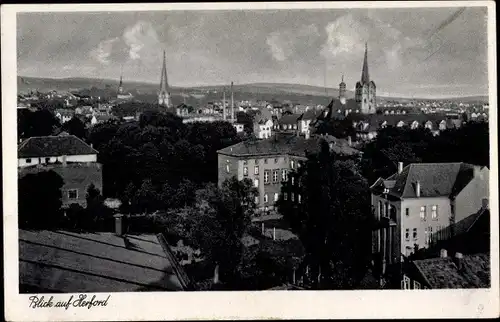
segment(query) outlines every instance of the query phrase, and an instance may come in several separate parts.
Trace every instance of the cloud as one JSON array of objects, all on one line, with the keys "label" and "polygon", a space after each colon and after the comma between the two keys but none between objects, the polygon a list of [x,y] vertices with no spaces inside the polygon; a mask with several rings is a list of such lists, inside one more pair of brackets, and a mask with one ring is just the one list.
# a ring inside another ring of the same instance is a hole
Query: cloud
[{"label": "cloud", "polygon": [[327,38],[321,50],[321,55],[328,58],[335,58],[340,55],[349,54],[360,52],[364,49],[364,43],[367,41],[369,33],[368,27],[357,19],[352,14],[348,14],[340,17],[334,21],[328,24],[325,28]]},{"label": "cloud", "polygon": [[153,26],[150,22],[143,21],[139,21],[134,25],[125,29],[123,35],[123,39],[125,43],[129,48],[129,55],[130,59],[135,60],[141,59],[141,56],[149,55],[148,51],[155,50],[161,50],[162,45],[159,39],[156,31]]},{"label": "cloud", "polygon": [[269,47],[269,49],[273,58],[278,61],[284,61],[291,57],[303,52],[314,44],[314,42],[318,39],[319,35],[318,28],[314,23],[309,25],[303,25],[296,30],[288,29],[287,30],[275,31],[269,34],[266,39],[266,43]]},{"label": "cloud", "polygon": [[102,64],[107,65],[110,63],[109,58],[112,52],[113,48],[113,44],[120,40],[117,36],[114,38],[108,39],[100,42],[97,48],[93,49],[91,52],[91,57],[92,57]]}]

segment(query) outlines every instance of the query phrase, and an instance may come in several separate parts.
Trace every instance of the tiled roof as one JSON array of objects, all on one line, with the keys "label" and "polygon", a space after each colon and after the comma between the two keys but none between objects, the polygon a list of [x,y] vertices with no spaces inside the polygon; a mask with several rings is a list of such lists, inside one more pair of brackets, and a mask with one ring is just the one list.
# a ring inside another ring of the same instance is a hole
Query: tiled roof
[{"label": "tiled roof", "polygon": [[[387,180],[395,180],[394,187],[390,190],[390,194],[402,198],[416,198],[416,182],[420,182],[420,197],[430,197],[445,196],[452,197],[459,193],[472,179],[474,175],[474,166],[466,163],[412,163],[403,168],[401,173],[390,176]],[[374,191],[383,190],[383,181],[379,180],[373,187]]]},{"label": "tiled roof", "polygon": [[73,135],[61,135],[57,136],[30,137],[21,143],[18,148],[18,157],[24,158],[37,157],[62,156],[63,155],[80,155],[97,154],[98,152],[82,140]]},{"label": "tiled roof", "polygon": [[185,280],[179,277],[179,268],[161,243],[158,237],[154,235],[127,235],[120,237],[112,233],[77,233],[65,231],[35,231],[19,230],[19,261],[20,285],[55,292],[99,292],[164,291],[180,291],[185,289]]},{"label": "tiled roof", "polygon": [[331,136],[319,137],[321,136],[314,136],[308,139],[294,135],[276,135],[271,138],[262,140],[247,140],[225,148],[218,151],[219,154],[238,156],[276,155],[281,155],[286,154],[300,156],[306,156],[306,152],[315,153],[319,151],[320,145],[320,141],[324,138],[328,143],[333,142],[332,150],[336,153],[350,155],[359,153],[359,151],[350,147],[343,141]]},{"label": "tiled roof", "polygon": [[426,280],[431,288],[437,289],[454,288],[490,288],[490,263],[489,254],[475,254],[473,255],[464,255],[462,259],[463,268],[459,270],[452,258],[436,258],[414,261],[415,265]]},{"label": "tiled roof", "polygon": [[315,120],[322,112],[321,110],[313,109],[309,109],[301,115],[298,119],[301,120]]},{"label": "tiled roof", "polygon": [[283,115],[278,121],[279,124],[296,124],[300,116],[299,114],[285,114],[287,115]]}]

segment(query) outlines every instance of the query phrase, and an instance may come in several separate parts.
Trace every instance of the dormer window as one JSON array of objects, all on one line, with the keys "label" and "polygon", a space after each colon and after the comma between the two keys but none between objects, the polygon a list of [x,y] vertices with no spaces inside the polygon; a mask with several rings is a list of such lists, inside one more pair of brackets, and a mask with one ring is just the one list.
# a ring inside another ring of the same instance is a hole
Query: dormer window
[{"label": "dormer window", "polygon": [[389,189],[388,188],[384,188],[384,194],[388,194],[389,193]]}]

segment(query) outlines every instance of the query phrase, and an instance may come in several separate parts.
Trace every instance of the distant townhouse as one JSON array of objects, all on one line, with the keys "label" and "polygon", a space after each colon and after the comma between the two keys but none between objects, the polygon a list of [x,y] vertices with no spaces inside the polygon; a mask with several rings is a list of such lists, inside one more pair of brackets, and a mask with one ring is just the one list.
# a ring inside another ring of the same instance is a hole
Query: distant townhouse
[{"label": "distant townhouse", "polygon": [[[275,134],[272,138],[260,140],[248,140],[225,148],[218,151],[218,182],[220,186],[224,180],[235,177],[239,180],[247,178],[253,182],[259,193],[255,201],[259,209],[264,211],[272,210],[280,195],[282,182],[287,182],[289,171],[295,169],[300,166],[300,162],[306,160],[306,151],[313,153],[319,151],[320,143],[326,137],[312,137],[308,139],[295,135]],[[330,140],[330,148],[337,153],[359,153],[359,151]]]},{"label": "distant townhouse", "polygon": [[263,107],[254,115],[253,130],[256,138],[261,139],[266,139],[271,137],[273,128],[273,120],[271,112],[267,108]]},{"label": "distant townhouse", "polygon": [[91,183],[102,192],[102,168],[101,164],[97,163],[97,156],[98,152],[85,142],[73,135],[69,135],[64,132],[57,136],[31,137],[20,143],[18,149],[18,170],[20,178],[27,174],[45,171],[52,170],[59,174],[64,181],[64,185],[62,188],[62,196],[63,208],[74,203],[86,206],[86,190]]},{"label": "distant townhouse", "polygon": [[298,130],[299,124],[299,119],[301,115],[302,114],[284,114],[283,116],[275,121],[274,126],[275,131],[277,131],[283,133],[294,133]]},{"label": "distant townhouse", "polygon": [[447,227],[452,226],[482,209],[489,196],[489,168],[463,163],[416,163],[410,164],[405,167],[399,162],[397,173],[385,179],[379,178],[371,187],[371,201],[374,212],[375,220],[378,224],[373,231],[372,250],[375,265],[381,268],[382,274],[386,271],[386,267],[401,262],[402,256],[408,256],[423,248],[429,248],[435,241],[449,239],[455,235],[455,231],[450,231]]},{"label": "distant townhouse", "polygon": [[82,115],[86,117],[91,117],[93,114],[94,110],[92,106],[82,106],[75,108],[75,114],[80,115]]},{"label": "distant townhouse", "polygon": [[310,109],[304,113],[297,119],[298,121],[298,130],[300,134],[306,136],[310,136],[310,128],[311,122],[312,122],[318,117],[321,112],[320,110],[312,109]]},{"label": "distant townhouse", "polygon": [[70,109],[56,109],[54,115],[58,118],[61,123],[62,125],[72,119],[75,114],[75,111]]},{"label": "distant townhouse", "polygon": [[101,123],[107,122],[108,121],[117,119],[117,118],[111,115],[93,115],[91,119],[90,118],[90,123],[91,125],[95,125]]}]

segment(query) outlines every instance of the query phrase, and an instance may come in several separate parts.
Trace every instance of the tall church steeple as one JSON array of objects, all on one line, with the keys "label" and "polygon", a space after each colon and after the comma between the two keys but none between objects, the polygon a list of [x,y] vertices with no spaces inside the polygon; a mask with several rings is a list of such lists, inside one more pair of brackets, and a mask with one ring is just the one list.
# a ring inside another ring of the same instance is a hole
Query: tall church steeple
[{"label": "tall church steeple", "polygon": [[119,87],[118,88],[118,92],[119,94],[123,94],[123,87],[122,74],[120,77]]},{"label": "tall church steeple", "polygon": [[166,54],[164,49],[163,56],[163,62],[161,74],[160,90],[158,98],[159,104],[161,106],[168,107],[166,108],[171,108],[172,104],[170,95],[169,91],[167,75],[166,64]]},{"label": "tall church steeple", "polygon": [[355,100],[357,105],[360,112],[364,114],[372,114],[376,112],[376,86],[374,81],[370,80],[368,66],[368,59],[367,55],[368,49],[367,43],[365,43],[365,49],[363,65],[362,70],[361,80],[356,83],[355,96]]},{"label": "tall church steeple", "polygon": [[368,50],[367,43],[365,43],[365,51],[363,64],[361,80],[362,83],[366,83],[366,84],[370,82],[368,66],[368,62],[367,53]]}]

